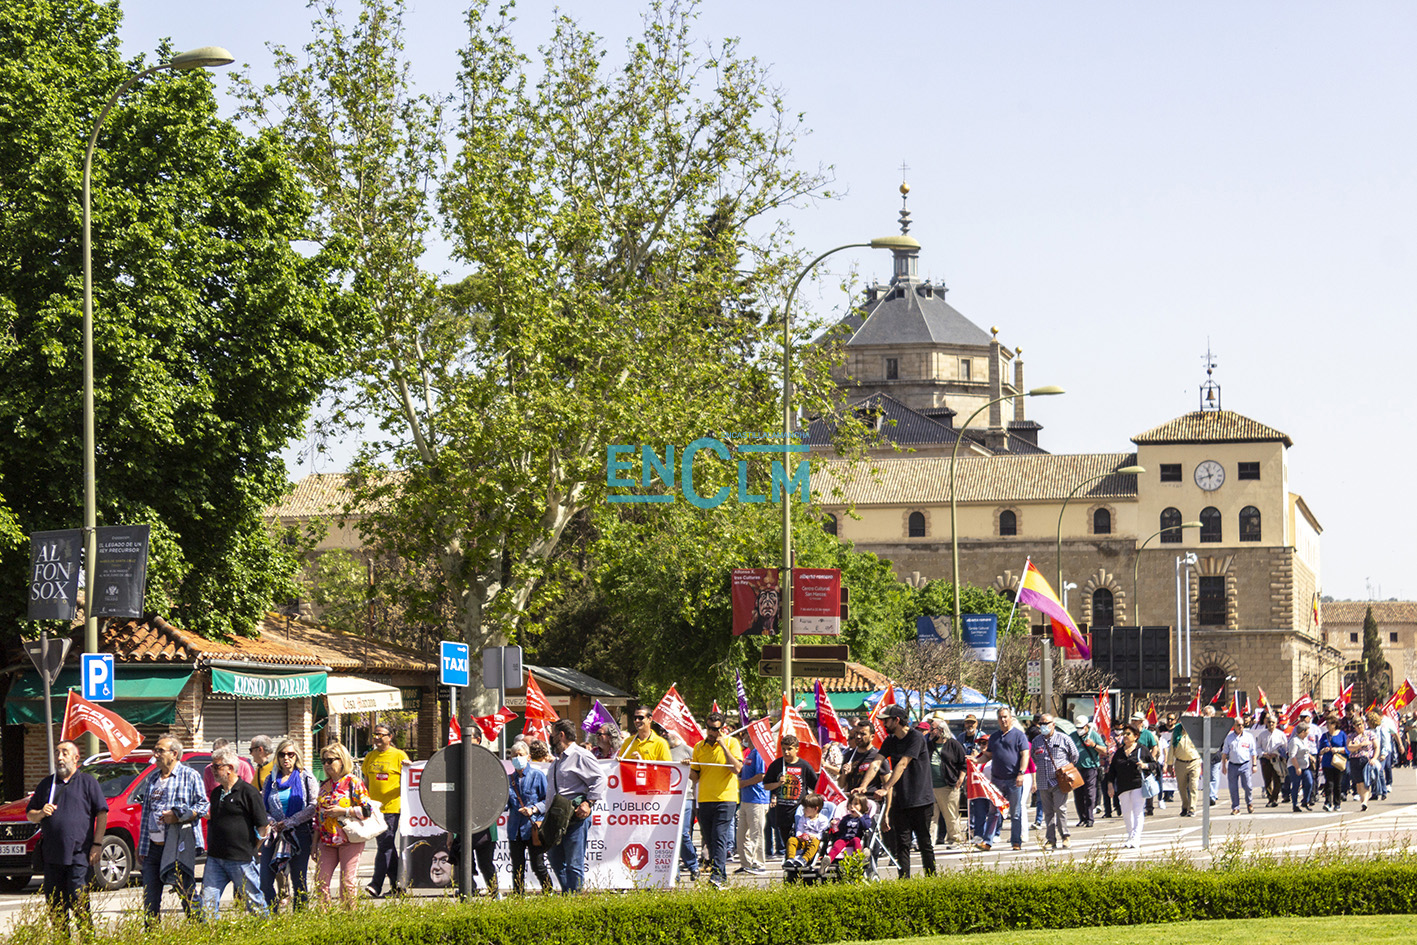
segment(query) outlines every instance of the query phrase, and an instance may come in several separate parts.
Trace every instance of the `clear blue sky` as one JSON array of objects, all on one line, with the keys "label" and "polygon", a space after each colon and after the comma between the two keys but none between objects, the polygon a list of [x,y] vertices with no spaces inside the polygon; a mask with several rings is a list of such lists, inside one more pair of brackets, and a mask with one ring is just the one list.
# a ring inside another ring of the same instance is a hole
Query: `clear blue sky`
[{"label": "clear blue sky", "polygon": [[[1408,487],[1416,452],[1408,427],[1413,313],[1417,305],[1417,3],[1201,2],[1167,5],[1120,2],[753,2],[708,0],[700,20],[703,37],[738,36],[746,52],[769,64],[789,103],[814,131],[797,152],[801,163],[832,165],[844,198],[800,209],[792,218],[801,245],[813,250],[895,231],[901,163],[906,161],[923,274],[948,282],[952,305],[1023,352],[1030,384],[1061,384],[1069,394],[1033,404],[1045,447],[1057,453],[1130,449],[1129,437],[1195,407],[1207,343],[1216,354],[1224,406],[1289,433],[1291,482],[1323,523],[1323,591],[1341,597],[1417,597],[1417,557]],[[128,0],[123,36],[127,53],[149,50],[165,35],[179,48],[224,44],[260,78],[268,69],[268,41],[298,48],[308,37],[308,12],[296,0],[257,0],[227,5]],[[411,0],[407,42],[422,89],[451,91],[463,25],[455,0]],[[618,49],[639,24],[638,3],[563,3],[561,7]],[[552,4],[528,1],[519,7],[520,31],[533,45],[548,33]],[[888,276],[888,260],[867,255],[859,259],[862,276]],[[807,300],[825,308],[841,303],[830,296]]]}]

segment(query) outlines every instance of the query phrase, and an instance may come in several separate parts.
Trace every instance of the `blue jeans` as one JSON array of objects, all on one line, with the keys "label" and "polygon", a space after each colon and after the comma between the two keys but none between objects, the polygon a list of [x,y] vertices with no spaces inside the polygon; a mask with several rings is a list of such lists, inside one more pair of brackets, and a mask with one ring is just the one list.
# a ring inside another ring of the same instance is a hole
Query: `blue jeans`
[{"label": "blue jeans", "polygon": [[698,865],[698,855],[692,839],[692,831],[694,820],[694,803],[689,803],[685,805],[681,835],[680,857],[681,869],[687,871],[692,879],[697,879],[699,870]]},{"label": "blue jeans", "polygon": [[729,833],[736,811],[736,802],[702,802],[697,805],[701,832],[705,847],[710,857],[712,866],[712,877],[719,882],[725,882],[727,878],[726,866],[729,841]]},{"label": "blue jeans", "polygon": [[590,821],[589,817],[577,820],[573,815],[562,842],[549,850],[550,865],[563,893],[578,892],[583,887],[586,858],[586,841]]},{"label": "blue jeans", "polygon": [[1301,804],[1308,805],[1312,803],[1314,788],[1314,778],[1313,771],[1306,766],[1302,771],[1297,771],[1292,767],[1287,767],[1287,779],[1289,794],[1293,807],[1297,809]]},{"label": "blue jeans", "polygon": [[[1010,833],[1012,846],[1021,846],[1023,839],[1023,821],[1025,804],[1023,794],[1023,786],[1014,783],[1014,779],[996,779],[991,777],[991,781],[1003,794],[1009,804]],[[986,841],[992,844],[996,842],[1001,833],[1002,823],[1002,814],[996,809],[991,809],[987,831]]]},{"label": "blue jeans", "polygon": [[387,876],[391,893],[397,890],[399,871],[399,861],[395,842],[399,818],[399,813],[384,813],[387,829],[376,838],[376,850],[374,860],[373,875],[369,885],[377,894],[383,891],[383,881]]},{"label": "blue jeans", "polygon": [[[312,822],[295,827],[291,835],[296,849],[290,855],[287,871],[290,883],[293,909],[302,909],[308,903],[307,870],[314,843],[314,830]],[[278,845],[274,840],[262,845],[260,857],[260,877],[262,894],[268,906],[278,911],[278,901],[275,886],[276,873],[273,862]]]},{"label": "blue jeans", "polygon": [[1252,766],[1251,762],[1238,763],[1228,763],[1228,784],[1232,810],[1237,810],[1239,806],[1240,791],[1242,787],[1247,808],[1252,806]]},{"label": "blue jeans", "polygon": [[989,837],[988,832],[988,826],[993,810],[992,805],[986,800],[982,798],[976,798],[968,801],[969,811],[969,821],[971,835],[976,842],[987,842]]},{"label": "blue jeans", "polygon": [[[164,886],[160,874],[164,845],[151,843],[142,864],[141,877],[144,888],[144,911],[150,924],[159,917]],[[178,864],[170,875],[185,915],[190,918],[197,903],[197,894],[194,875]]]},{"label": "blue jeans", "polygon": [[1212,754],[1209,793],[1211,802],[1215,802],[1218,798],[1221,761],[1219,753]]},{"label": "blue jeans", "polygon": [[253,860],[228,860],[209,855],[204,866],[202,896],[203,913],[208,920],[213,920],[218,916],[220,899],[227,885],[233,884],[235,897],[239,900],[244,898],[248,912],[268,918],[270,913],[265,899],[261,892],[257,869]]}]

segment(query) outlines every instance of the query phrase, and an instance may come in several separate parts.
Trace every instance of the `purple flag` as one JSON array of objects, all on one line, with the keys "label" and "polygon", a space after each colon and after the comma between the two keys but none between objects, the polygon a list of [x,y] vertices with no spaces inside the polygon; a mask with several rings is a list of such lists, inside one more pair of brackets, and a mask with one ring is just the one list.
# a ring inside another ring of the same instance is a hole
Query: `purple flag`
[{"label": "purple flag", "polygon": [[608,724],[615,725],[615,722],[603,705],[597,700],[593,701],[593,706],[581,724],[582,731],[592,734],[597,734],[602,726]]},{"label": "purple flag", "polygon": [[741,673],[735,670],[736,684],[736,689],[740,719],[740,727],[747,727],[751,722],[745,686],[741,677]]}]

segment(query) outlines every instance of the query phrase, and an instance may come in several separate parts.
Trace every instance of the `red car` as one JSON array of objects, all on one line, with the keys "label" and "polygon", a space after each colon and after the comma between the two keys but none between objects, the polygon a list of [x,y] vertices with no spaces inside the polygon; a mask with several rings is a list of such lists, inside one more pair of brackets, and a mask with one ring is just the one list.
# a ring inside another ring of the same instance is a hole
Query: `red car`
[{"label": "red car", "polygon": [[[95,885],[98,889],[111,890],[125,886],[134,867],[142,804],[146,788],[157,771],[149,751],[136,751],[121,761],[113,761],[105,754],[94,755],[80,769],[96,777],[108,802],[109,814]],[[0,806],[0,892],[19,892],[25,889],[33,876],[44,872],[37,851],[41,828],[26,819],[26,810],[30,795],[24,798]],[[211,761],[210,752],[185,752],[181,762],[201,773]]]}]

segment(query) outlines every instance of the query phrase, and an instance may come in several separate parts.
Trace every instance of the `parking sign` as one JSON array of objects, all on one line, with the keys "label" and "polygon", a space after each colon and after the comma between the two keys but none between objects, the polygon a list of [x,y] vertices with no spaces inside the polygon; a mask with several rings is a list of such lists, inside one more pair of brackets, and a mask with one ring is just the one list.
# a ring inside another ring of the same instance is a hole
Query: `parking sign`
[{"label": "parking sign", "polygon": [[102,654],[82,653],[81,668],[83,698],[93,702],[109,702],[115,700],[115,681],[114,658],[113,654]]},{"label": "parking sign", "polygon": [[467,644],[441,640],[440,653],[440,675],[439,680],[441,685],[464,687],[470,685],[469,672],[469,650]]}]

